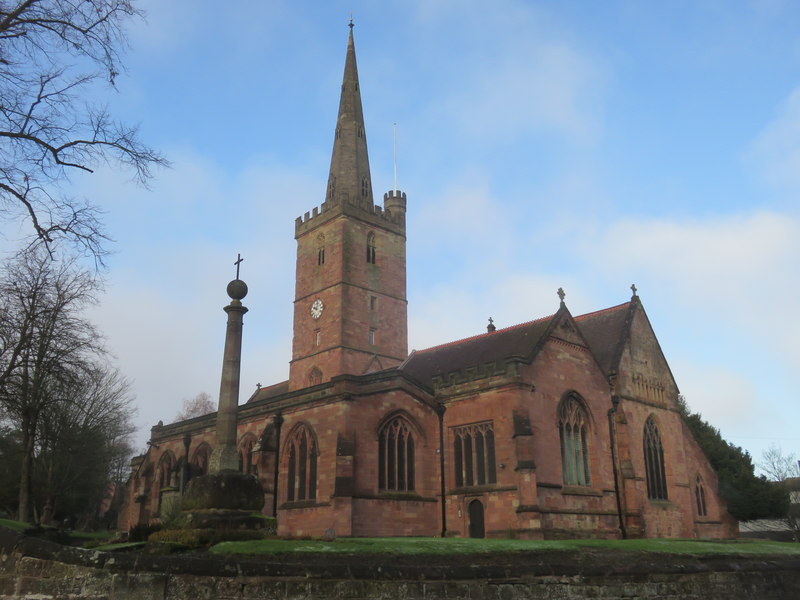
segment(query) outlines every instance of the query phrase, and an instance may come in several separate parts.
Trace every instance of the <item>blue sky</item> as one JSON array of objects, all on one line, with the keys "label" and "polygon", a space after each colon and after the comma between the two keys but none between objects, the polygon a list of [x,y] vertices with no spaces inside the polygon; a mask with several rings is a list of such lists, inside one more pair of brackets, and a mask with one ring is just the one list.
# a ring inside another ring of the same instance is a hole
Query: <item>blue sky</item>
[{"label": "blue sky", "polygon": [[788,0],[483,2],[445,0],[282,2],[174,0],[144,2],[148,20],[132,27],[127,72],[107,101],[120,120],[140,123],[144,140],[162,150],[174,164],[145,191],[111,170],[72,180],[76,188],[102,205],[114,244],[108,288],[95,317],[137,395],[140,445],[156,420],[172,421],[183,400],[203,391],[218,396],[227,286],[237,252],[243,254],[242,277],[248,284],[241,402],[261,383],[267,385],[288,377],[294,276],[294,218],[323,202],[344,61],[348,14],[352,10],[374,189],[392,188],[392,123],[398,123],[398,186],[408,194],[409,348],[421,348],[483,332],[489,315],[500,328],[549,314],[558,309],[557,287],[565,288],[567,305],[575,315],[626,302],[634,281],[680,387],[692,407],[757,459],[770,444],[800,455],[798,264],[800,248],[800,4]]}]

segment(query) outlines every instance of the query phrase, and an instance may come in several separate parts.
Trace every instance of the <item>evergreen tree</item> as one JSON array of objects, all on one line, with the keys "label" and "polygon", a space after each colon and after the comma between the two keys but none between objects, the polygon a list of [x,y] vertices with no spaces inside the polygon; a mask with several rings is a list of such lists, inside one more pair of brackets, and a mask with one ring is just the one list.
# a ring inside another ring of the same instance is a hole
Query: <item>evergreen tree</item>
[{"label": "evergreen tree", "polygon": [[716,472],[719,480],[719,490],[728,507],[728,511],[734,518],[744,521],[766,518],[776,518],[786,515],[789,505],[789,495],[784,487],[772,483],[763,476],[755,476],[753,463],[749,453],[723,439],[718,429],[704,420],[700,414],[690,412],[685,400],[681,397],[680,408],[684,420]]}]

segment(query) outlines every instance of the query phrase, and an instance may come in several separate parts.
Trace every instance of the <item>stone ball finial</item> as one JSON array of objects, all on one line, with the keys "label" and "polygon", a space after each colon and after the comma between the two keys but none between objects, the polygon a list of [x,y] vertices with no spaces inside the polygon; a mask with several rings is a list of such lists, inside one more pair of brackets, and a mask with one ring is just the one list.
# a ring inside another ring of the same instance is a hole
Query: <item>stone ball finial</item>
[{"label": "stone ball finial", "polygon": [[246,296],[248,292],[248,288],[244,281],[239,279],[235,279],[230,282],[227,287],[227,293],[231,299],[236,300],[242,300]]}]

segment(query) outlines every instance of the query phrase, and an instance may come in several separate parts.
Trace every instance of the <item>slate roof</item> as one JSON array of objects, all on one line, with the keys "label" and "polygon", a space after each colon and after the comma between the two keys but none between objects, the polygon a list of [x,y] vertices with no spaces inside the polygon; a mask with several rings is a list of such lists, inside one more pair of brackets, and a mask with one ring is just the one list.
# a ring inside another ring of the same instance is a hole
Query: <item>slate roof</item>
[{"label": "slate roof", "polygon": [[632,302],[627,302],[613,307],[575,317],[576,322],[596,359],[606,374],[616,369],[623,343],[627,337],[629,324],[628,319]]},{"label": "slate roof", "polygon": [[263,400],[283,394],[288,392],[289,386],[289,381],[287,380],[279,383],[257,389],[247,401],[247,403]]},{"label": "slate roof", "polygon": [[430,384],[432,377],[436,375],[446,375],[450,372],[505,359],[511,357],[529,357],[549,327],[554,315],[540,319],[430,348],[413,352],[399,369],[408,374],[421,383]]},{"label": "slate roof", "polygon": [[[426,349],[413,352],[399,369],[423,384],[430,385],[432,378],[438,375],[446,378],[449,373],[504,360],[513,357],[530,359],[545,335],[556,315],[551,315],[540,319]],[[628,316],[630,312],[631,301],[617,306],[575,317],[575,321],[600,365],[606,374],[616,368],[620,350],[628,333]]]}]

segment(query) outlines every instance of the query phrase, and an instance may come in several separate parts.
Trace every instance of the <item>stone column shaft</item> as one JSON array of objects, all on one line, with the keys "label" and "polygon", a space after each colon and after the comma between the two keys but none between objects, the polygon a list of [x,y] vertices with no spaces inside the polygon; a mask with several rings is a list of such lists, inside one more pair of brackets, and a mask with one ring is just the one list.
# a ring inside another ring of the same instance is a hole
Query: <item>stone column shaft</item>
[{"label": "stone column shaft", "polygon": [[224,310],[228,315],[219,398],[216,429],[216,444],[209,462],[209,473],[215,473],[225,469],[238,470],[237,435],[237,414],[239,394],[243,316],[249,310],[238,300],[234,299]]}]

